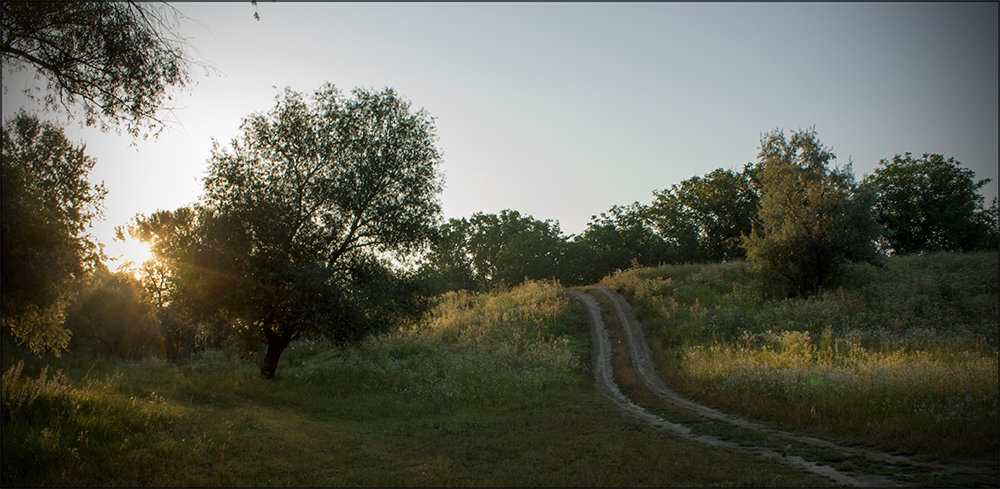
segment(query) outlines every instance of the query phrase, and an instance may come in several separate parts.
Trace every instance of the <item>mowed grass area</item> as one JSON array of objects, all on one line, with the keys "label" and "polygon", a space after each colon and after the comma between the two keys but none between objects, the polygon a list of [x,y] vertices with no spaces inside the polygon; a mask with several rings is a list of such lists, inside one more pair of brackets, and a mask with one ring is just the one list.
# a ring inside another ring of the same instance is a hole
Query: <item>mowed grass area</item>
[{"label": "mowed grass area", "polygon": [[647,486],[805,486],[828,485],[827,481],[782,465],[681,441],[622,414],[595,386],[590,369],[590,342],[584,309],[553,283],[532,282],[510,290],[489,294],[451,293],[440,298],[436,307],[422,321],[355,347],[341,348],[321,343],[296,342],[279,364],[279,380],[261,380],[256,366],[227,351],[209,351],[177,365],[155,360],[133,363],[95,361],[71,355],[43,361],[5,351],[3,385],[2,486],[70,485],[187,486],[423,486]]},{"label": "mowed grass area", "polygon": [[853,265],[842,282],[810,298],[762,299],[763,285],[755,280],[747,262],[672,266],[625,271],[606,278],[603,283],[626,294],[643,322],[662,376],[678,391],[721,409],[847,442],[876,446],[883,449],[996,467],[998,450],[998,269],[997,252],[963,254],[947,253],[889,258],[884,267]]}]

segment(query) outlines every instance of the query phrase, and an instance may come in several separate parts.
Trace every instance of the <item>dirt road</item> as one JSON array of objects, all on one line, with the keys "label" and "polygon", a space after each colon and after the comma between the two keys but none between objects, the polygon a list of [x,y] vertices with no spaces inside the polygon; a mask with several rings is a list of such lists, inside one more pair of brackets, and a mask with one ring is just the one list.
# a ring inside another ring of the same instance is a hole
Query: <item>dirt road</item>
[{"label": "dirt road", "polygon": [[[587,308],[594,347],[593,368],[597,382],[623,411],[678,436],[701,443],[751,455],[774,459],[828,478],[838,485],[862,487],[908,486],[915,477],[942,476],[947,477],[965,475],[990,481],[991,474],[974,467],[956,466],[915,460],[908,457],[855,447],[842,446],[826,440],[776,429],[707,407],[682,397],[665,385],[657,373],[641,325],[634,315],[630,306],[619,294],[605,287],[589,287],[586,293],[570,291]],[[592,294],[601,294],[609,300],[623,329],[633,369],[648,390],[665,402],[701,417],[762,434],[769,440],[780,440],[765,446],[751,446],[711,435],[696,433],[691,427],[664,419],[650,412],[624,395],[615,382],[611,359],[611,346],[602,316],[601,306]],[[820,454],[809,459],[789,454],[789,448],[808,446],[807,452]],[[837,460],[836,466],[824,460]]]}]

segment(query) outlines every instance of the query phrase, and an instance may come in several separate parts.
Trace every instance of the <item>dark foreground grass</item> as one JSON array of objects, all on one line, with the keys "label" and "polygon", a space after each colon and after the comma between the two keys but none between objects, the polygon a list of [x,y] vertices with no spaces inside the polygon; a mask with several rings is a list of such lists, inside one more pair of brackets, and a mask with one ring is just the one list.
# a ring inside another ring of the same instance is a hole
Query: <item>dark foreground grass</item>
[{"label": "dark foreground grass", "polygon": [[256,366],[229,352],[208,352],[177,366],[154,360],[137,363],[94,362],[70,355],[56,360],[24,360],[9,352],[4,355],[2,486],[489,486],[813,486],[827,482],[784,466],[679,440],[621,414],[595,386],[589,368],[590,345],[583,308],[559,292],[557,284],[534,283],[506,292],[487,295],[458,294],[445,297],[433,314],[415,327],[347,349],[303,342],[285,355],[276,381],[260,380]]}]

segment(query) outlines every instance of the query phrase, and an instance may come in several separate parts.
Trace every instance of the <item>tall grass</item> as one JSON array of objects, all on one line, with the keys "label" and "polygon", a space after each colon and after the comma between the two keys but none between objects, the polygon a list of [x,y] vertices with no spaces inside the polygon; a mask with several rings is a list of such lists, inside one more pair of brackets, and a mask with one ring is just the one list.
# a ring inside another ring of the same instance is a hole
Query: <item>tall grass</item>
[{"label": "tall grass", "polygon": [[[606,427],[589,412],[600,398],[591,395],[584,369],[589,355],[584,317],[554,282],[531,282],[513,289],[489,294],[455,293],[444,295],[426,317],[391,334],[348,347],[305,341],[293,343],[282,360],[277,381],[262,380],[252,362],[241,360],[235,350],[205,351],[175,366],[162,361],[127,362],[70,354],[48,361],[5,351],[2,390],[2,486],[73,485],[327,485],[470,484],[489,481],[491,471],[502,471],[501,483],[527,486],[545,482],[547,471],[520,471],[501,467],[511,444],[528,453],[543,454],[554,448],[562,460],[573,443],[546,445],[567,429],[561,419],[598,423],[581,438],[622,432],[620,427]],[[477,429],[489,434],[472,449],[487,452],[466,455],[487,468],[469,474],[450,465],[438,466],[440,453],[474,442]],[[534,423],[534,416],[562,432],[549,435]],[[502,426],[495,426],[471,413],[489,412]],[[327,468],[319,472],[300,468],[322,459]],[[613,483],[616,475],[582,471]],[[738,476],[760,481],[752,471]],[[574,479],[561,469],[561,481]],[[656,441],[647,435],[644,444]]]},{"label": "tall grass", "polygon": [[704,265],[668,266],[620,273],[605,279],[605,284],[631,295],[638,313],[659,346],[667,376],[678,378],[682,391],[742,412],[806,428],[816,428],[868,442],[945,455],[995,455],[997,451],[998,407],[998,313],[997,252],[892,257],[883,269],[864,264],[853,267],[839,285],[808,298],[767,300],[745,262]]},{"label": "tall grass", "polygon": [[[153,392],[143,396],[123,395],[116,386],[118,377],[112,376],[99,380],[87,377],[74,384],[61,370],[51,374],[48,367],[42,367],[37,377],[25,375],[23,360],[6,369],[2,377],[2,401],[3,485],[18,485],[35,481],[35,477],[46,472],[55,473],[95,458],[104,459],[112,464],[126,462],[123,458],[132,458],[134,463],[140,464],[148,457],[163,457],[173,455],[169,438],[171,426],[181,413],[177,406],[168,406],[162,397]],[[141,473],[132,483],[143,483]],[[130,447],[144,447],[141,451],[130,451]]]},{"label": "tall grass", "polygon": [[407,413],[452,411],[456,409],[504,403],[531,398],[549,386],[563,385],[571,381],[581,364],[579,354],[583,346],[574,343],[572,337],[579,322],[569,300],[556,282],[529,282],[515,289],[489,294],[454,292],[446,294],[422,321],[388,335],[372,338],[355,348],[330,348],[325,344],[303,343],[284,370],[287,381],[310,385],[333,397],[348,393],[377,395],[398,398],[403,395],[408,401],[403,408]]}]

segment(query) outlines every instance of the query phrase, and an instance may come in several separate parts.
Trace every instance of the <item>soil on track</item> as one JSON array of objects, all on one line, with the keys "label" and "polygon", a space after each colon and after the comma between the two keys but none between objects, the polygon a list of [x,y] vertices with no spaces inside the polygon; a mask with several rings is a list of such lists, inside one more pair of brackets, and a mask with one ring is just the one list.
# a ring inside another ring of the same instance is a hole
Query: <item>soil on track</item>
[{"label": "soil on track", "polygon": [[[572,291],[568,292],[583,303],[588,312],[591,334],[594,347],[593,368],[596,380],[614,402],[625,412],[679,437],[741,453],[779,460],[788,464],[828,478],[838,485],[861,487],[911,486],[915,477],[961,477],[984,481],[988,485],[996,482],[995,475],[979,468],[920,461],[911,458],[858,447],[844,446],[822,439],[780,430],[719,411],[684,398],[666,386],[657,373],[640,323],[623,297],[607,287],[597,286],[587,288],[587,293]],[[699,417],[725,423],[734,427],[754,431],[772,439],[780,438],[787,447],[794,445],[818,448],[829,457],[811,457],[819,460],[810,460],[765,446],[751,446],[715,436],[697,433],[689,426],[667,420],[630,400],[615,383],[611,360],[612,353],[608,332],[602,319],[601,307],[592,294],[603,294],[611,303],[625,335],[632,367],[646,388],[664,402],[695,414]],[[822,459],[831,457],[842,462],[836,468]],[[864,463],[848,464],[849,468],[844,468],[844,459],[860,460]]]}]

